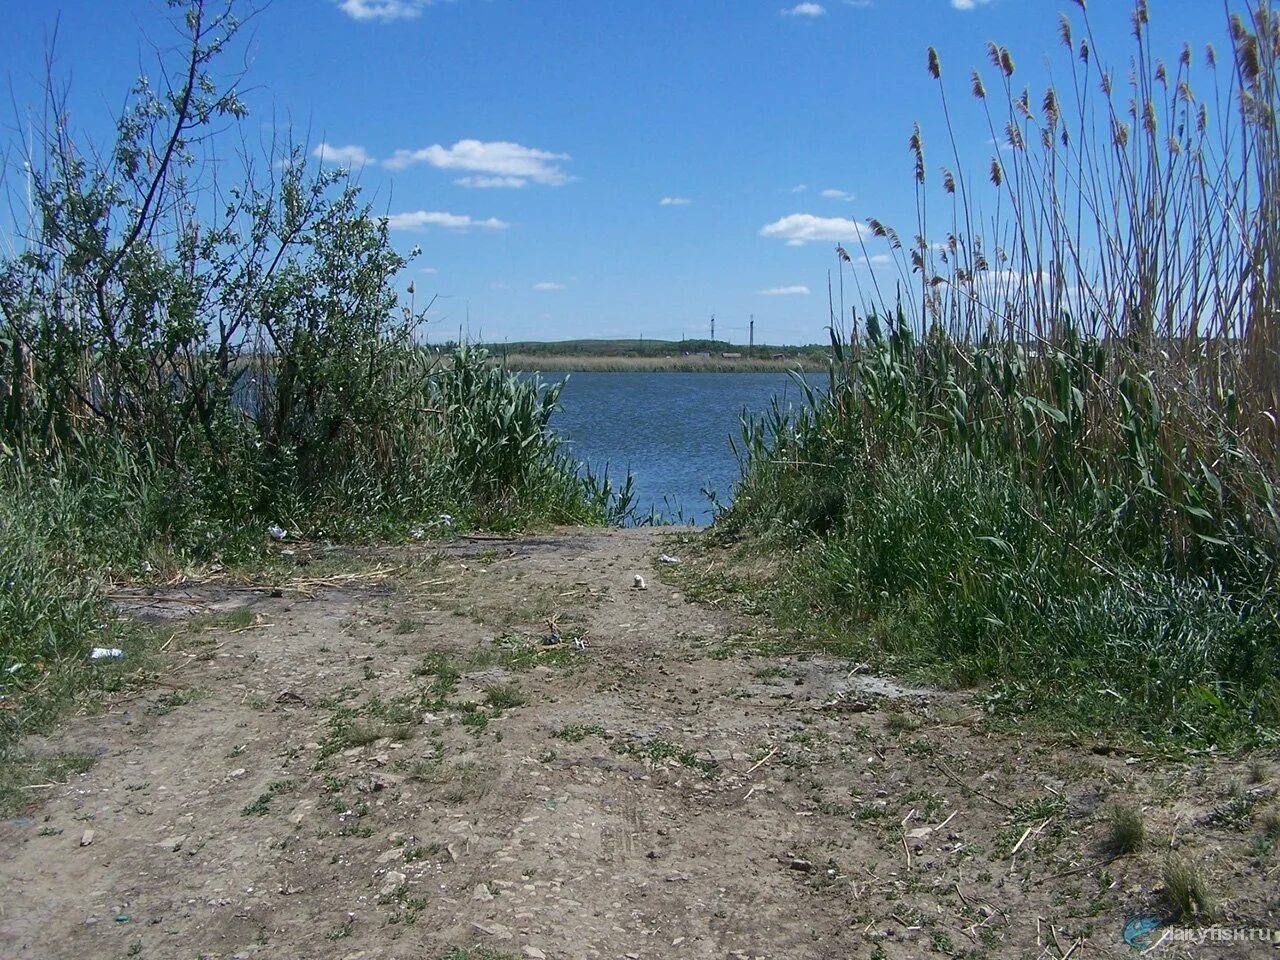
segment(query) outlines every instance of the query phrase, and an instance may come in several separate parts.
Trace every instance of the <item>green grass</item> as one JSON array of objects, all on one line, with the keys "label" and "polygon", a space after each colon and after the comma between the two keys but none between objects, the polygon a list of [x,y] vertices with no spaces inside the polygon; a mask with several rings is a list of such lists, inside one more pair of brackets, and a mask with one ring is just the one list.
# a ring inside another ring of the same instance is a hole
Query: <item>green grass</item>
[{"label": "green grass", "polygon": [[701,772],[705,776],[713,776],[718,766],[714,762],[699,756],[695,751],[681,744],[661,738],[654,738],[646,741],[632,741],[616,743],[613,748],[618,752],[655,763],[671,760],[682,766]]},{"label": "green grass", "polygon": [[492,684],[483,688],[484,699],[496,716],[504,710],[521,706],[527,701],[518,684],[512,683],[504,684]]},{"label": "green grass", "polygon": [[570,743],[579,743],[589,737],[605,737],[605,729],[599,725],[571,724],[559,728],[553,731],[552,736]]},{"label": "green grass", "polygon": [[1123,804],[1117,804],[1108,811],[1106,819],[1107,832],[1105,843],[1110,853],[1116,856],[1129,855],[1139,852],[1146,840],[1146,827],[1141,811],[1135,807]]},{"label": "green grass", "polygon": [[1171,856],[1162,867],[1161,879],[1165,894],[1178,919],[1184,922],[1200,921],[1209,922],[1217,916],[1217,905],[1204,875],[1200,868],[1177,856]]}]

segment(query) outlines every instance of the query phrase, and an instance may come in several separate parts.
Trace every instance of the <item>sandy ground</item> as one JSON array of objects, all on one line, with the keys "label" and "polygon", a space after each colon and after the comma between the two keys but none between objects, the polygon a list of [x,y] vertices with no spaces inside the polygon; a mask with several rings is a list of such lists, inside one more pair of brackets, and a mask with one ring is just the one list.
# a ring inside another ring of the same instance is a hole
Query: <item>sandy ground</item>
[{"label": "sandy ground", "polygon": [[[906,689],[835,658],[765,654],[776,639],[764,621],[686,601],[657,556],[679,548],[655,531],[563,531],[549,537],[460,541],[444,549],[378,553],[352,561],[346,572],[268,592],[191,588],[130,609],[171,619],[161,681],[80,712],[30,749],[95,759],[69,782],[33,787],[29,807],[0,825],[0,957],[31,958],[728,958],[1094,957],[1135,955],[1121,935],[1129,918],[1166,913],[1160,872],[1171,855],[1192,863],[1220,904],[1220,928],[1280,927],[1276,853],[1264,830],[1277,808],[1275,767],[1254,760],[1165,760],[990,730],[967,695]],[[1260,942],[1187,943],[1185,926],[1154,932],[1159,956],[1277,956]],[[1107,847],[1107,813],[1116,802],[1141,808],[1148,839],[1140,852],[1115,859]],[[564,642],[544,646],[552,616]]]}]

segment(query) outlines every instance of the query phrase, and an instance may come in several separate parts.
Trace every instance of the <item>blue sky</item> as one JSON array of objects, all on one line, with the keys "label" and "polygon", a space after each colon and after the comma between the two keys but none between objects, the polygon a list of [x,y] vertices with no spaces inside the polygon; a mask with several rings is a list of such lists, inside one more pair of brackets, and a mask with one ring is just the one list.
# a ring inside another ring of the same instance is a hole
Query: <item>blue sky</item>
[{"label": "blue sky", "polygon": [[[470,336],[494,340],[612,336],[705,337],[713,310],[720,339],[745,340],[748,317],[754,315],[758,342],[823,341],[834,243],[856,244],[859,225],[872,215],[912,233],[915,206],[907,141],[914,121],[921,122],[932,177],[947,156],[937,86],[925,72],[927,46],[937,46],[957,115],[962,159],[980,182],[995,148],[967,101],[968,75],[975,66],[990,74],[984,43],[994,39],[1013,50],[1020,80],[1042,90],[1051,60],[1063,64],[1056,15],[1081,16],[1073,0],[829,0],[797,4],[755,0],[646,0],[629,4],[574,0],[273,0],[251,23],[231,68],[244,58],[253,135],[289,128],[323,162],[349,164],[378,211],[390,216],[397,246],[423,250],[402,281],[414,281],[420,302],[438,292],[432,337],[454,336],[469,317]],[[174,35],[160,0],[1,1],[0,59],[12,94],[3,136],[6,162],[29,109],[38,109],[43,58],[57,18],[56,74],[71,81],[72,124],[88,139],[101,138],[136,73],[153,62],[148,44],[168,45]],[[1182,40],[1225,44],[1223,6],[1216,0],[1151,0],[1156,49],[1175,61]],[[1103,58],[1122,69],[1130,49],[1127,0],[1094,0],[1090,13]],[[893,284],[881,241],[867,241],[871,261],[857,268]]]}]

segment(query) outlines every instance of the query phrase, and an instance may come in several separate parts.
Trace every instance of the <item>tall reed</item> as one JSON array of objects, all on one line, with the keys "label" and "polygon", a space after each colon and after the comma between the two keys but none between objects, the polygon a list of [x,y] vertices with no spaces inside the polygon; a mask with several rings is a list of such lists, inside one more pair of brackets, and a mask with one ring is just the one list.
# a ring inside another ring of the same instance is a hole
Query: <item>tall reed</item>
[{"label": "tall reed", "polygon": [[[778,530],[815,545],[808,555],[830,610],[856,608],[898,620],[914,639],[883,639],[885,651],[908,649],[958,680],[1017,685],[1017,699],[1135,720],[1145,729],[1212,739],[1227,718],[1280,718],[1280,641],[1274,585],[1280,526],[1277,510],[1277,389],[1280,385],[1280,165],[1276,129],[1280,19],[1266,1],[1231,15],[1229,67],[1208,47],[1202,77],[1189,45],[1167,63],[1151,50],[1148,4],[1139,0],[1132,16],[1134,49],[1122,82],[1102,63],[1087,11],[1058,23],[1064,64],[1040,91],[1018,85],[1013,52],[994,42],[986,50],[993,78],[975,70],[968,82],[982,127],[1001,148],[989,164],[987,185],[965,172],[959,131],[973,128],[949,94],[936,50],[924,62],[943,94],[949,158],[934,187],[919,126],[908,139],[918,211],[913,240],[874,218],[860,240],[865,256],[881,240],[893,251],[902,298],[888,303],[874,280],[850,279],[869,310],[832,338],[837,357],[829,390],[796,419],[746,425],[743,438],[744,482],[724,525]],[[842,280],[855,258],[837,248]]]}]

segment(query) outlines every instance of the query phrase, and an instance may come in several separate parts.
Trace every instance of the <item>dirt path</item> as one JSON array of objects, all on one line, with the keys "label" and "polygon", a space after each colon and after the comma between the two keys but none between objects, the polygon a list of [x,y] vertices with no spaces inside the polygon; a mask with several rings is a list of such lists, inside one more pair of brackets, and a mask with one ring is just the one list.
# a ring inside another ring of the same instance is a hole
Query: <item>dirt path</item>
[{"label": "dirt path", "polygon": [[[611,958],[1080,957],[1132,955],[1121,936],[1127,917],[1162,912],[1161,870],[1172,849],[1203,874],[1228,926],[1280,927],[1275,862],[1263,825],[1277,808],[1271,771],[1237,763],[1163,763],[986,731],[980,712],[962,695],[903,690],[835,660],[762,655],[773,637],[765,623],[686,601],[654,562],[670,546],[654,531],[565,532],[552,537],[452,544],[444,554],[369,557],[361,569],[397,568],[382,586],[362,575],[276,596],[226,592],[222,607],[249,604],[218,622],[177,626],[162,683],[71,720],[33,749],[97,760],[68,783],[33,790],[30,809],[0,825],[0,956],[30,958]],[[1109,862],[1107,812],[1116,801],[1140,807],[1149,838],[1142,852]],[[1259,944],[1189,946],[1167,936],[1161,955],[1276,955]],[[543,647],[549,617],[555,616],[565,643]]]}]

